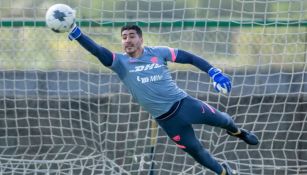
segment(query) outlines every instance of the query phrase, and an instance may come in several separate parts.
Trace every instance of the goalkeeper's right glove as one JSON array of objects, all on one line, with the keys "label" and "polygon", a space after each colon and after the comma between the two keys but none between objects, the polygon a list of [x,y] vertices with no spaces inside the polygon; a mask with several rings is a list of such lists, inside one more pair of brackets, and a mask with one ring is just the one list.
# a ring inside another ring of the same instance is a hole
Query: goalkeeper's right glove
[{"label": "goalkeeper's right glove", "polygon": [[74,23],[72,27],[68,36],[68,37],[71,41],[76,39],[81,36],[82,33],[80,28],[75,24],[77,23]]}]

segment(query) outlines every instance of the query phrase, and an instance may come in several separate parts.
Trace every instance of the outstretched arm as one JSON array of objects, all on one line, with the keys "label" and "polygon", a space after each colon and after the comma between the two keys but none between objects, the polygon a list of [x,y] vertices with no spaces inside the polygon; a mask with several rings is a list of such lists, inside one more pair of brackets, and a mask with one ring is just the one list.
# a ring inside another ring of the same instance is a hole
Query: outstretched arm
[{"label": "outstretched arm", "polygon": [[213,68],[213,66],[208,62],[204,59],[200,58],[200,57],[190,53],[183,50],[178,49],[177,57],[176,58],[175,62],[180,63],[187,64],[191,64],[195,66],[201,70],[208,73],[211,68]]},{"label": "outstretched arm", "polygon": [[76,25],[72,28],[72,29],[68,36],[70,40],[77,40],[80,44],[82,46],[92,54],[97,57],[102,64],[106,66],[111,66],[113,61],[113,53],[107,49],[97,44],[91,39],[89,37],[82,33],[80,28]]},{"label": "outstretched arm", "polygon": [[214,82],[213,83],[215,88],[218,92],[222,91],[224,93],[229,93],[231,89],[231,82],[229,78],[223,74],[221,70],[212,66],[211,64],[204,59],[201,58],[195,55],[180,49],[179,48],[175,62],[180,63],[187,64],[191,64],[195,66],[201,70],[208,73],[211,78],[212,78]]}]

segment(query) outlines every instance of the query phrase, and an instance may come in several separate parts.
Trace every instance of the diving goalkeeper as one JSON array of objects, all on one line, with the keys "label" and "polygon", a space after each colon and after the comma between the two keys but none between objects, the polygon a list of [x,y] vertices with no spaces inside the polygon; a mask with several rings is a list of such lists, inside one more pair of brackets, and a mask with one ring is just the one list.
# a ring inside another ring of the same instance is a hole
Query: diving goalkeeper
[{"label": "diving goalkeeper", "polygon": [[136,25],[123,26],[121,30],[122,46],[125,53],[115,53],[97,44],[91,39],[80,31],[82,30],[75,24],[68,36],[70,40],[76,40],[87,50],[99,59],[102,64],[117,73],[119,77],[129,90],[133,97],[143,108],[149,112],[166,133],[176,144],[176,145],[189,154],[199,163],[219,175],[231,175],[232,171],[226,162],[221,164],[213,158],[196,137],[191,124],[206,124],[212,126],[220,127],[226,130],[229,135],[237,137],[243,140],[248,144],[253,145],[258,145],[258,138],[252,133],[244,129],[237,127],[232,119],[228,114],[219,111],[208,104],[189,95],[175,84],[167,67],[167,61],[185,64],[191,64],[203,71],[208,73],[213,80],[216,91],[230,92],[231,88],[231,82],[229,78],[222,73],[220,69],[214,67],[205,60],[184,50],[160,46],[154,47],[143,46],[142,29]]}]

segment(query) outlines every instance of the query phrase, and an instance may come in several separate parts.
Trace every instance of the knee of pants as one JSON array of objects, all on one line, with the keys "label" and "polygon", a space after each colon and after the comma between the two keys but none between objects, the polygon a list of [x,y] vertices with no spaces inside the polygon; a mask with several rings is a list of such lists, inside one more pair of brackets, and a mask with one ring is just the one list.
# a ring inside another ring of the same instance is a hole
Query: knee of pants
[{"label": "knee of pants", "polygon": [[186,144],[182,143],[185,147],[184,151],[185,149],[185,151],[190,153],[197,154],[203,150],[203,147],[199,141],[193,141],[195,142],[190,142]]}]

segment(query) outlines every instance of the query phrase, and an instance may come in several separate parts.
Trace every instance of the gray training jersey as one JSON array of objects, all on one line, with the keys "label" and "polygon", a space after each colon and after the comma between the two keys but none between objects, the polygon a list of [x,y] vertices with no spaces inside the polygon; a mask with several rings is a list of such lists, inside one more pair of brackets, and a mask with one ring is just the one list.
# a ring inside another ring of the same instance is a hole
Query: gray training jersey
[{"label": "gray training jersey", "polygon": [[110,68],[117,73],[119,77],[128,88],[134,99],[147,111],[155,118],[167,112],[176,101],[178,101],[187,96],[186,92],[179,88],[173,80],[167,67],[167,61],[175,61],[177,53],[177,49],[166,47],[144,47],[144,51],[142,56],[138,58],[134,58],[130,57],[126,54],[114,53],[113,58],[113,62]]}]

